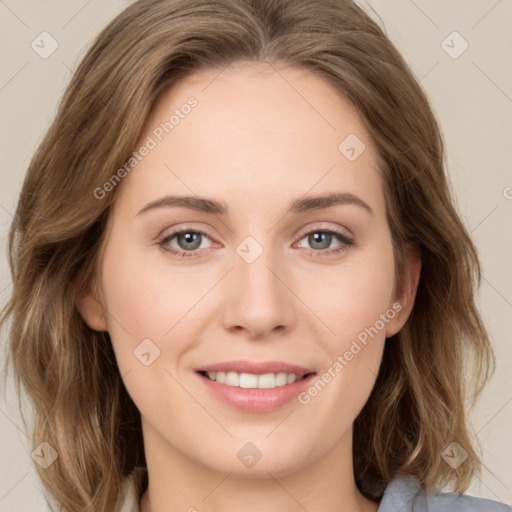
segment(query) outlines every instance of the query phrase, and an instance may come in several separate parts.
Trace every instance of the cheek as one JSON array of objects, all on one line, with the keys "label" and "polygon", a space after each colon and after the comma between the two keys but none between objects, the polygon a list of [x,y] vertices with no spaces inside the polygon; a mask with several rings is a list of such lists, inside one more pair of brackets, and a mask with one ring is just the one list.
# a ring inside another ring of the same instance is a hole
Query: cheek
[{"label": "cheek", "polygon": [[108,329],[119,369],[128,393],[143,415],[155,418],[160,416],[163,410],[185,410],[191,404],[173,377],[179,378],[176,368],[184,353],[193,345],[194,315],[193,307],[211,286],[201,281],[191,273],[170,270],[161,256],[158,262],[148,262],[147,254],[133,250],[128,254],[118,250],[126,243],[112,239],[104,256],[102,275],[103,300],[107,311]]},{"label": "cheek", "polygon": [[331,354],[347,347],[351,341],[359,336],[363,339],[365,331],[377,325],[381,339],[385,333],[385,326],[379,318],[390,309],[394,283],[394,262],[391,242],[384,237],[382,242],[372,250],[354,254],[334,270],[323,271],[314,278],[315,291],[310,298],[322,319],[331,331],[331,335],[324,338],[329,342]]},{"label": "cheek", "polygon": [[104,256],[102,276],[103,302],[105,306],[109,331],[120,367],[130,367],[133,363],[133,351],[145,340],[150,339],[161,351],[161,355],[171,360],[184,348],[186,338],[175,334],[190,326],[193,318],[192,309],[201,299],[210,286],[207,282],[199,280],[190,269],[171,269],[165,265],[165,258],[159,256],[156,261],[151,261],[143,251],[130,250],[128,254],[117,249],[127,242],[117,242],[113,238]]},{"label": "cheek", "polygon": [[[302,403],[314,402],[318,417],[330,417],[338,424],[348,426],[358,414],[369,396],[379,370],[385,341],[386,324],[395,316],[395,311],[391,308],[394,280],[394,262],[392,246],[390,238],[383,236],[378,243],[343,263],[333,272],[319,276],[315,280],[317,292],[314,299],[319,315],[332,332],[320,339],[327,357],[317,385],[309,389],[303,397]],[[318,401],[315,397],[322,395]]]},{"label": "cheek", "polygon": [[[355,258],[331,275],[330,293],[322,301],[323,318],[336,334],[324,337],[323,342],[328,358],[322,372],[318,377],[319,383],[307,390],[301,403],[313,403],[319,417],[329,416],[336,424],[348,426],[353,420],[367,401],[379,370],[385,339],[385,327],[395,314],[391,307],[394,279],[394,261],[391,240],[384,236],[378,245]],[[319,285],[325,289],[326,283]],[[321,399],[314,398],[321,395]]]}]

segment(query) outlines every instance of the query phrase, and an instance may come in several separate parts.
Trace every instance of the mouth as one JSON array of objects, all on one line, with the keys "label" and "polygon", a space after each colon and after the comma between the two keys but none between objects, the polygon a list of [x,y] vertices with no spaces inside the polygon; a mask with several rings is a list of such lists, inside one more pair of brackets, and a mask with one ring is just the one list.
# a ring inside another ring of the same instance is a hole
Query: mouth
[{"label": "mouth", "polygon": [[310,369],[304,367],[277,361],[265,362],[241,361],[233,361],[214,364],[194,369],[197,375],[211,396],[232,407],[254,413],[261,413],[281,407],[297,398],[298,394],[310,385],[317,373]]},{"label": "mouth", "polygon": [[300,374],[283,372],[259,374],[245,373],[241,373],[233,371],[224,372],[220,371],[198,371],[199,374],[212,381],[229,386],[247,389],[272,389],[278,387],[289,385],[302,380],[315,373],[313,372]]}]

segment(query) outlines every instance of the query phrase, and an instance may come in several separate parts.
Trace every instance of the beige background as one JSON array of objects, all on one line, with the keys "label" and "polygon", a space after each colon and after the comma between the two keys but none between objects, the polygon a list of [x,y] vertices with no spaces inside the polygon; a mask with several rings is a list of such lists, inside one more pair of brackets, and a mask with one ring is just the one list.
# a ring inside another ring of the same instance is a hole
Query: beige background
[{"label": "beige background", "polygon": [[[483,262],[484,277],[479,302],[496,348],[497,366],[495,374],[472,414],[474,429],[481,444],[484,461],[488,467],[469,489],[468,493],[512,503],[512,444],[510,436],[512,421],[512,245],[512,173],[510,155],[512,139],[512,0],[360,0],[363,6],[371,5],[381,17],[388,34],[403,54],[429,95],[443,130],[447,146],[449,172],[458,201],[460,211],[476,242]],[[5,239],[25,171],[32,154],[54,115],[57,103],[78,62],[99,30],[130,2],[119,0],[104,2],[97,0],[0,0],[0,30],[3,36],[0,80],[1,138],[0,209],[0,303],[5,302],[11,289],[5,254]],[[0,511],[46,510],[13,394],[11,387],[7,394],[7,403],[0,400]],[[58,49],[46,59],[41,58],[30,45],[44,30],[58,42]],[[470,46],[458,56],[465,44]]]}]

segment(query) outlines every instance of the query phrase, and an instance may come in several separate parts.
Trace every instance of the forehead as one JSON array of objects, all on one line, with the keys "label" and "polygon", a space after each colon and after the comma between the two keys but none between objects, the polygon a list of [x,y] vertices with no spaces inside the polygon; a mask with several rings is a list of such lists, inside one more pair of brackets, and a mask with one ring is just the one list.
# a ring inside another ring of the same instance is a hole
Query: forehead
[{"label": "forehead", "polygon": [[136,166],[123,183],[132,204],[153,200],[156,193],[183,193],[224,197],[227,189],[241,197],[250,192],[252,200],[261,194],[268,203],[274,193],[278,199],[288,195],[291,199],[305,194],[310,190],[319,193],[335,190],[363,193],[375,203],[382,200],[375,148],[355,108],[326,81],[308,70],[293,68],[282,68],[262,63],[236,63],[223,70],[207,70],[194,73],[163,93],[155,103],[137,147],[143,146],[151,139],[153,148]]}]

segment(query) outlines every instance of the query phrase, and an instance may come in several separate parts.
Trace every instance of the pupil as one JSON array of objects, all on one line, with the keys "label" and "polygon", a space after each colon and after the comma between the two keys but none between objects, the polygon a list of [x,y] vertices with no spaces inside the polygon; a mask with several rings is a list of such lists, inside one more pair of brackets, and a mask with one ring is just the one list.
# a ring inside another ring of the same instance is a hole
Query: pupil
[{"label": "pupil", "polygon": [[329,247],[332,235],[328,233],[314,233],[310,235],[310,239],[309,242],[311,246],[315,248],[315,244],[319,243],[320,247],[316,246],[316,248],[323,249]]},{"label": "pupil", "polygon": [[[201,234],[197,233],[188,232],[183,234],[178,237],[179,244],[182,249],[197,249],[200,245],[200,235]],[[184,240],[184,244],[180,243],[181,240]]]}]

